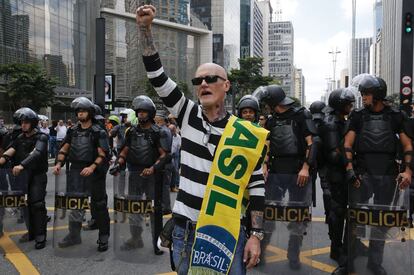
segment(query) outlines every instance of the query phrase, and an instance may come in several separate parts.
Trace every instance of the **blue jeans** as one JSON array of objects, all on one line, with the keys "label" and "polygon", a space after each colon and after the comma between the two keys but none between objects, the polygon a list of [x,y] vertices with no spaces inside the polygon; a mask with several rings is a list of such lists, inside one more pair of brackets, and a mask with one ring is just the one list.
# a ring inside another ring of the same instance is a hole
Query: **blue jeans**
[{"label": "blue jeans", "polygon": [[56,141],[56,136],[50,136],[49,139],[49,150],[50,156],[51,158],[55,158],[57,154],[59,147],[58,149],[57,139]]},{"label": "blue jeans", "polygon": [[[195,230],[190,229],[186,246],[184,247],[185,228],[175,225],[172,235],[173,239],[173,258],[176,269],[177,275],[187,275],[189,267],[189,263],[191,255],[192,248],[194,240]],[[243,258],[244,248],[247,240],[245,231],[242,225],[240,229],[239,239],[237,245],[236,250],[232,264],[228,275],[242,275],[246,274],[246,266],[243,262]],[[181,260],[182,251],[186,251],[184,256]]]}]

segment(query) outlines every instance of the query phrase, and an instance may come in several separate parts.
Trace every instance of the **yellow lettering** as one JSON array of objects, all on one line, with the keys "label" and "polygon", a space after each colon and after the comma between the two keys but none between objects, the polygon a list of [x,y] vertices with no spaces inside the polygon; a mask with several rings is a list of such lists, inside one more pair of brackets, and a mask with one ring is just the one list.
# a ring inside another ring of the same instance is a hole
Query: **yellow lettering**
[{"label": "yellow lettering", "polygon": [[[374,218],[375,212],[371,212],[371,210],[368,214],[369,218],[369,222],[368,223],[369,225],[378,226],[381,224],[379,223],[375,223],[374,220],[375,216]],[[380,219],[382,212],[381,210],[378,216],[379,220],[380,220]]]},{"label": "yellow lettering", "polygon": [[145,211],[145,213],[153,213],[153,210],[152,203],[149,201],[147,204]]},{"label": "yellow lettering", "polygon": [[[383,216],[384,225],[387,226],[391,226],[389,227],[396,226],[396,220],[395,222],[396,216],[392,213],[384,213]],[[390,218],[390,222],[389,220]]]},{"label": "yellow lettering", "polygon": [[88,198],[83,198],[82,202],[83,200],[82,208],[80,209],[89,209],[90,208]]},{"label": "yellow lettering", "polygon": [[357,211],[357,223],[362,224],[368,224],[368,216],[366,212],[364,211]]},{"label": "yellow lettering", "polygon": [[266,221],[267,220],[275,220],[276,216],[275,218],[275,209],[271,207],[266,207],[265,209],[265,213],[264,213]]}]

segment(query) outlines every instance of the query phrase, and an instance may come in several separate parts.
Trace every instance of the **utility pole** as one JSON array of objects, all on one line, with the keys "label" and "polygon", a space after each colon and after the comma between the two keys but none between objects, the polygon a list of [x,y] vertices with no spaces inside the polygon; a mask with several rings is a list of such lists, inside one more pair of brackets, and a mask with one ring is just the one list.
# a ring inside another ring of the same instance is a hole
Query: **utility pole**
[{"label": "utility pole", "polygon": [[95,81],[94,94],[93,99],[94,97],[94,103],[100,106],[103,111],[105,110],[105,68],[105,18],[96,18],[96,52]]},{"label": "utility pole", "polygon": [[341,53],[341,50],[340,52],[336,46],[335,50],[334,50],[327,52],[332,55],[333,72],[333,89],[337,88],[336,87],[336,68],[337,58],[337,54]]}]

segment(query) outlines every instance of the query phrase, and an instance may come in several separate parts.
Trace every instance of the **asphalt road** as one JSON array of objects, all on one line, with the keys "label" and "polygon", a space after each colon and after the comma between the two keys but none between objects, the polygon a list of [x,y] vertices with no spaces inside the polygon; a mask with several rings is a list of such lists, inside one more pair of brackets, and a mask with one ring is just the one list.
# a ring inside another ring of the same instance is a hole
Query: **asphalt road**
[{"label": "asphalt road", "polygon": [[[65,235],[66,227],[59,228],[54,232],[53,228],[54,210],[54,177],[49,170],[48,176],[47,201],[48,212],[52,219],[48,226],[48,243],[46,248],[42,250],[34,250],[34,242],[21,244],[17,241],[24,232],[24,225],[19,225],[11,232],[7,232],[4,237],[0,238],[0,246],[5,256],[0,258],[0,274],[55,274],[156,274],[176,274],[171,272],[168,252],[161,256],[155,256],[151,250],[149,231],[143,235],[147,236],[143,249],[138,256],[134,256],[133,252],[118,256],[114,252],[114,247],[119,247],[119,243],[115,245],[111,236],[110,249],[103,253],[96,252],[97,231],[82,231],[83,248],[77,252],[72,250],[71,259],[55,255],[52,245],[55,233],[55,239]],[[313,222],[306,227],[307,234],[303,242],[303,251],[301,255],[302,269],[294,273],[289,269],[285,250],[275,246],[269,246],[266,251],[265,264],[261,263],[258,267],[247,273],[250,274],[330,274],[337,264],[329,258],[329,240],[327,232],[327,226],[324,221],[320,187],[317,187],[317,205],[313,210]],[[395,262],[392,257],[398,249],[386,246],[384,266],[391,268]],[[110,208],[113,209],[112,200],[113,188],[112,177],[107,176],[107,186]],[[287,231],[282,228],[272,238],[282,242],[288,239]],[[406,267],[404,272],[388,273],[393,275],[410,274],[409,267]],[[360,262],[363,267],[367,258],[363,258]],[[127,262],[136,259],[140,259],[135,263]],[[171,193],[172,202],[175,197],[175,193]],[[365,270],[362,274],[371,274]],[[110,214],[113,220],[113,210]],[[411,240],[405,243],[411,245]],[[113,234],[113,223],[111,229]],[[164,220],[168,219],[167,215]]]}]

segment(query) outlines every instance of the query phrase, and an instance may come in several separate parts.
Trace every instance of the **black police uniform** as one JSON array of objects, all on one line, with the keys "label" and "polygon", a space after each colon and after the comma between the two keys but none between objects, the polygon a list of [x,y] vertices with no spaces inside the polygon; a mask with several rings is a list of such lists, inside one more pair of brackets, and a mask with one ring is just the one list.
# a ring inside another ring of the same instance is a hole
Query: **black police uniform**
[{"label": "black police uniform", "polygon": [[158,181],[162,187],[162,206],[163,212],[171,212],[170,188],[172,171],[171,162],[172,158],[171,156],[172,138],[172,134],[170,130],[167,126],[164,125],[159,127],[160,129],[160,145],[167,154],[164,167],[163,167],[162,171],[158,171],[156,176]]},{"label": "black police uniform", "polygon": [[22,132],[11,145],[10,148],[17,150],[13,158],[14,165],[22,165],[29,175],[28,176],[27,192],[28,196],[28,212],[25,219],[29,234],[29,240],[35,239],[37,244],[45,242],[46,238],[47,212],[45,204],[46,187],[47,183],[48,159],[48,137],[36,128],[34,134],[28,137]]},{"label": "black police uniform", "polygon": [[345,167],[346,163],[344,154],[342,149],[344,138],[348,128],[349,122],[342,119],[333,111],[326,115],[320,128],[320,135],[323,142],[322,152],[325,160],[326,170],[326,178],[329,184],[330,196],[330,206],[331,206],[328,218],[329,229],[329,233],[331,241],[331,258],[339,261],[342,253],[346,253],[347,252],[342,250],[343,245],[344,223],[346,215],[348,200],[348,187],[345,178]]},{"label": "black police uniform", "polygon": [[[70,145],[67,161],[70,163],[67,184],[67,192],[73,192],[90,193],[91,197],[91,208],[94,209],[94,214],[99,232],[99,242],[103,243],[107,243],[110,232],[110,221],[107,206],[107,199],[105,179],[108,166],[107,161],[103,161],[89,178],[88,182],[88,186],[84,186],[79,173],[73,171],[79,171],[93,164],[98,156],[98,148],[103,149],[107,155],[109,152],[109,148],[107,134],[101,127],[96,124],[92,124],[88,129],[82,129],[81,124],[77,125],[69,129],[62,145],[66,144]],[[59,244],[62,248],[76,243],[80,243],[80,234],[84,213],[80,210],[71,212],[69,220],[69,235]]]},{"label": "black police uniform", "polygon": [[323,203],[325,214],[325,222],[328,222],[329,213],[331,206],[330,202],[331,196],[328,183],[326,177],[327,170],[326,161],[323,154],[321,149],[322,145],[320,138],[319,132],[325,116],[324,110],[326,106],[325,102],[318,101],[314,101],[311,105],[309,109],[312,114],[312,119],[318,132],[318,137],[314,137],[313,143],[317,143],[318,149],[317,161],[317,165],[316,169],[312,169],[312,176],[313,196],[314,206],[316,206],[316,183],[317,175],[319,175],[321,190],[322,188]]},{"label": "black police uniform", "polygon": [[[129,193],[128,195],[136,196],[137,195],[146,197],[146,199],[154,199],[155,197],[156,174],[160,170],[162,166],[161,164],[155,168],[155,173],[149,176],[142,176],[140,175],[144,169],[152,167],[159,158],[159,153],[158,149],[161,148],[160,137],[160,128],[153,123],[149,129],[144,129],[139,126],[141,125],[133,126],[127,131],[125,138],[125,145],[129,149],[126,157],[126,161],[129,173],[128,187]],[[127,250],[136,248],[142,246],[142,236],[143,228],[141,215],[137,214],[132,214],[130,217],[130,226],[131,238],[124,243],[121,248],[123,250]],[[156,244],[159,232],[155,230],[154,218],[151,214],[151,225],[154,249],[156,249]],[[156,199],[154,211],[158,213],[161,211],[160,199]],[[160,184],[158,188],[163,188]]]},{"label": "black police uniform", "polygon": [[[285,112],[280,114],[275,113],[267,120],[266,127],[270,132],[269,174],[265,188],[265,196],[266,200],[278,201],[281,200],[285,193],[289,191],[289,201],[304,202],[310,194],[307,190],[308,183],[303,187],[297,186],[297,176],[302,167],[305,160],[307,146],[305,137],[312,135],[309,129],[309,120],[311,120],[311,116],[309,112],[303,108],[296,108],[292,107]],[[303,237],[298,234],[291,234],[289,238],[288,251],[287,257],[291,262],[295,263],[299,262],[299,255]],[[293,227],[288,230],[298,230]]]},{"label": "black police uniform", "polygon": [[[405,114],[398,110],[386,106],[381,112],[373,112],[365,108],[353,111],[350,117],[350,125],[349,129],[355,131],[356,135],[356,139],[354,145],[355,164],[354,169],[357,175],[361,175],[361,184],[360,188],[352,188],[350,194],[350,202],[368,202],[369,199],[374,196],[374,204],[391,205],[396,186],[395,180],[398,174],[398,166],[396,161],[399,142],[397,135],[401,133],[406,133],[405,126],[407,118]],[[377,236],[373,236],[369,244],[368,265],[379,266],[382,264],[384,247],[385,241],[383,240],[387,230],[386,228],[381,228],[376,231]],[[355,250],[355,238],[351,237],[351,251]]]}]

